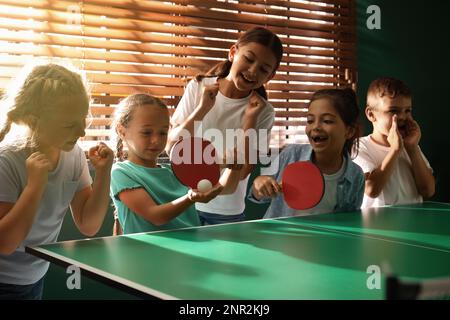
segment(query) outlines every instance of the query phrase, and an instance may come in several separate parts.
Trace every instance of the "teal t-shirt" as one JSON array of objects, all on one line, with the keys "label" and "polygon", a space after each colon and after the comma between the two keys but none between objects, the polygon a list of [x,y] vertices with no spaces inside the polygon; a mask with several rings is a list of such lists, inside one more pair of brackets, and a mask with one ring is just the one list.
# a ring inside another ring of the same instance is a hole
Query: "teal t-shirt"
[{"label": "teal t-shirt", "polygon": [[168,165],[162,165],[156,168],[149,168],[138,165],[128,161],[114,163],[111,175],[111,185],[110,190],[112,199],[117,210],[120,223],[125,234],[132,233],[174,229],[196,226],[200,225],[199,219],[194,205],[190,206],[187,210],[166,224],[161,226],[156,226],[142,217],[132,211],[119,200],[118,195],[124,190],[140,188],[144,188],[147,192],[157,204],[162,204],[170,202],[185,195],[188,191],[188,188],[179,182]]}]

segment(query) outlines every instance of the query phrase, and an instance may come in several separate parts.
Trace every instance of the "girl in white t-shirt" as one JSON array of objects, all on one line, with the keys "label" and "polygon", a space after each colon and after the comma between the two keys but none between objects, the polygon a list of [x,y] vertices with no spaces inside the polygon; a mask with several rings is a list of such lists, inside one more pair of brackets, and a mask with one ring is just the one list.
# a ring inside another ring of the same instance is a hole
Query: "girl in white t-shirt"
[{"label": "girl in white t-shirt", "polygon": [[[274,109],[267,101],[267,96],[263,85],[273,78],[282,58],[283,52],[282,44],[278,36],[266,29],[258,27],[249,30],[240,36],[236,43],[230,48],[227,60],[218,64],[204,75],[200,75],[190,82],[171,120],[173,128],[169,136],[169,142],[166,149],[169,152],[174,143],[182,136],[197,136],[210,140],[218,151],[224,154],[227,150],[235,148],[243,148],[243,156],[240,160],[245,163],[241,172],[241,181],[233,194],[220,196],[206,204],[196,204],[202,224],[213,224],[240,221],[244,220],[245,198],[248,176],[256,162],[254,155],[250,152],[256,152],[256,139],[260,146],[267,146],[274,119]],[[244,138],[244,132],[254,136]]]}]

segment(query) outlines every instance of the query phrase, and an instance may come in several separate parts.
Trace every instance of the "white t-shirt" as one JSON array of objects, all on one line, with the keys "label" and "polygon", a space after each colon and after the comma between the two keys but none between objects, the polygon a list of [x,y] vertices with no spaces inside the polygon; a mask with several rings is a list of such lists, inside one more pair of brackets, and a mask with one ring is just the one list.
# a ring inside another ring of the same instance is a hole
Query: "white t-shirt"
[{"label": "white t-shirt", "polygon": [[[219,153],[224,154],[226,149],[230,149],[234,146],[243,149],[243,145],[239,146],[235,146],[233,139],[234,129],[242,129],[242,121],[244,113],[249,101],[250,96],[240,99],[232,99],[225,96],[219,92],[216,97],[216,101],[211,111],[206,114],[201,124],[193,134],[197,137],[202,137],[212,142],[214,146]],[[235,193],[228,195],[220,195],[206,204],[200,203],[195,203],[198,210],[210,213],[226,215],[236,215],[242,213],[245,208],[245,197],[248,177],[240,182]],[[204,86],[214,84],[217,80],[216,76],[208,78],[204,78],[200,83],[194,80],[190,81],[172,117],[171,122],[173,126],[182,124],[189,115],[193,112],[200,102],[203,92]],[[260,145],[268,146],[270,135],[270,131],[273,125],[275,112],[271,104],[266,101],[266,104],[258,118],[256,127],[260,141]],[[229,136],[227,140],[227,128]],[[239,135],[242,140],[242,133]]]},{"label": "white t-shirt", "polygon": [[[415,203],[419,203],[423,201],[422,197],[419,193],[417,189],[413,174],[411,161],[404,147],[395,161],[391,176],[383,189],[377,198],[372,198],[365,194],[361,208],[376,207],[387,205]],[[390,148],[378,144],[373,141],[370,136],[366,136],[359,139],[359,153],[353,161],[363,169],[364,173],[369,173],[381,166],[382,162],[388,153]],[[423,158],[427,166],[431,169],[430,165],[422,152],[420,151]]]},{"label": "white t-shirt", "polygon": [[[76,192],[85,188],[91,184],[92,180],[90,176],[85,155],[79,146],[75,146],[70,152],[61,152],[56,169],[49,173],[47,185],[38,208],[32,228],[25,239],[11,255],[0,255],[0,283],[24,285],[32,284],[39,280],[47,271],[49,263],[25,252],[25,246],[35,246],[55,242],[59,234],[64,216]],[[0,201],[13,203],[17,201],[27,182],[27,173],[25,165],[27,155],[24,150],[14,151],[3,146],[0,150]]]},{"label": "white t-shirt", "polygon": [[344,173],[346,166],[347,159],[344,157],[342,165],[340,169],[336,173],[329,175],[323,174],[324,180],[324,194],[320,202],[314,207],[310,209],[304,210],[299,210],[297,215],[309,215],[314,214],[329,213],[334,211],[336,207],[337,203],[337,190],[338,182]]}]

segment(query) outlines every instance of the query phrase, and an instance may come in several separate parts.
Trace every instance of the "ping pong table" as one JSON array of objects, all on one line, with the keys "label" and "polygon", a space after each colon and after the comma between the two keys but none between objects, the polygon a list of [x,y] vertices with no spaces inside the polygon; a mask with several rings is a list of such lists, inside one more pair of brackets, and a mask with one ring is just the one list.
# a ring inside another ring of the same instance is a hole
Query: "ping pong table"
[{"label": "ping pong table", "polygon": [[259,220],[203,227],[62,242],[26,248],[27,252],[63,266],[76,265],[86,274],[104,282],[140,296],[164,299],[287,299],[385,299],[385,273],[381,272],[381,286],[375,288],[370,285],[374,265],[382,270],[388,266],[389,271],[406,280],[420,281],[450,276],[450,204],[427,202],[420,204],[373,208],[354,212]]}]

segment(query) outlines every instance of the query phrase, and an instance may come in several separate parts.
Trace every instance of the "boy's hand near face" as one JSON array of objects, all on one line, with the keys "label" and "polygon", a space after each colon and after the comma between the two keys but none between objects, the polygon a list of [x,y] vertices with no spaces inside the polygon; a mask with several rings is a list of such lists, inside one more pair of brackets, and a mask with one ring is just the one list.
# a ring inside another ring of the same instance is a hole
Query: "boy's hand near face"
[{"label": "boy's hand near face", "polygon": [[405,133],[403,137],[403,139],[404,145],[407,150],[415,147],[418,146],[421,136],[421,132],[420,127],[416,121],[411,118],[412,119],[407,119],[405,126]]},{"label": "boy's hand near face", "polygon": [[398,129],[397,116],[398,115],[394,115],[392,119],[392,122],[387,139],[391,149],[394,151],[398,151],[402,149],[403,145],[403,139]]}]

